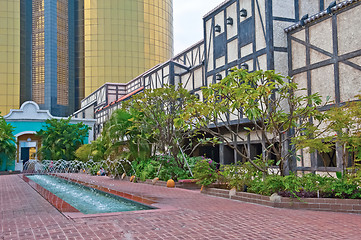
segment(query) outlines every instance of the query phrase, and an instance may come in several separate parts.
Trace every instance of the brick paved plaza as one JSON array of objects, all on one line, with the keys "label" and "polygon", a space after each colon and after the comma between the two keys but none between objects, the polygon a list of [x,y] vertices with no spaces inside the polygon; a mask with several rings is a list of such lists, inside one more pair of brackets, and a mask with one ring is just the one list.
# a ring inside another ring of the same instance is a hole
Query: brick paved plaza
[{"label": "brick paved plaza", "polygon": [[43,198],[17,175],[0,176],[0,239],[133,239],[272,239],[361,239],[361,215],[329,212],[319,212],[300,210],[279,209],[203,195],[196,191],[177,189],[168,189],[164,187],[114,180],[104,177],[91,177],[87,175],[72,175],[77,178],[113,189],[155,200],[160,209],[140,212],[128,212],[107,216],[69,219],[62,214]]}]

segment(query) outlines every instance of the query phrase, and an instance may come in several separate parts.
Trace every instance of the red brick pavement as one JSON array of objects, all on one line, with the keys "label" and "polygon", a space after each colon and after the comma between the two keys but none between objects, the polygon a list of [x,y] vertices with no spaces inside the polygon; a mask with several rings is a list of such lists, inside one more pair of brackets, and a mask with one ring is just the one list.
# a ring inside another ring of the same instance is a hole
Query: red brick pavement
[{"label": "red brick pavement", "polygon": [[168,189],[164,187],[114,180],[104,177],[95,177],[79,174],[72,177],[116,190],[156,200],[158,206],[167,205],[166,209],[156,211],[132,212],[126,212],[113,216],[90,217],[69,219],[59,212],[18,176],[0,176],[0,239],[123,239],[127,240],[148,239],[285,239],[361,239],[361,215],[301,210],[278,209],[199,194],[199,192],[180,189]]}]

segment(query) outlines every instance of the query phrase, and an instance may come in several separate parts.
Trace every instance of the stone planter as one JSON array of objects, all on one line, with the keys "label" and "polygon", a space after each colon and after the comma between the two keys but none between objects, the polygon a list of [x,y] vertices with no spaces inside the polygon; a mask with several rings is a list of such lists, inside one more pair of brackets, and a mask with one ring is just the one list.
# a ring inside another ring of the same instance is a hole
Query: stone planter
[{"label": "stone planter", "polygon": [[361,199],[346,199],[324,198],[302,198],[302,199],[282,197],[279,196],[278,201],[271,201],[269,196],[265,196],[257,194],[244,192],[236,192],[236,194],[230,197],[229,190],[224,189],[210,188],[204,188],[202,192],[204,194],[216,196],[240,201],[245,202],[254,203],[268,206],[272,207],[294,209],[314,210],[321,211],[328,211],[339,212],[354,213],[361,214]]}]

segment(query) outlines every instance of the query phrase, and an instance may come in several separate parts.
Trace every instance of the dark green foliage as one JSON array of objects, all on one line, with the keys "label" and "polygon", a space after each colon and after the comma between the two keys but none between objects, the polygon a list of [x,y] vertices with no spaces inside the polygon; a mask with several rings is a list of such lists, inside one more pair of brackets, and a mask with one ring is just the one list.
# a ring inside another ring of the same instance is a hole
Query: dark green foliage
[{"label": "dark green foliage", "polygon": [[[168,181],[166,180],[172,179],[176,181],[180,179],[186,179],[191,178],[191,174],[190,174],[189,170],[183,167],[179,167],[175,162],[172,156],[164,155],[160,155],[144,160],[138,159],[132,162],[133,168],[135,169],[137,177],[144,182],[147,179],[152,179],[158,176],[160,180]],[[190,167],[194,166],[194,162],[195,162],[197,158],[189,158]]]},{"label": "dark green foliage", "polygon": [[222,182],[227,184],[229,188],[235,187],[239,190],[243,190],[245,185],[247,186],[247,191],[250,192],[265,195],[269,195],[276,193],[285,197],[302,198],[306,197],[347,198],[361,198],[361,192],[360,181],[349,174],[342,175],[337,173],[337,177],[323,176],[316,174],[310,173],[299,176],[292,173],[287,176],[283,176],[275,174],[266,175],[259,171],[248,162],[244,164],[221,166],[221,173],[218,179]]},{"label": "dark green foliage", "polygon": [[259,194],[268,195],[275,193],[288,197],[310,197],[343,198],[361,198],[361,193],[359,184],[346,176],[341,178],[342,179],[332,177],[322,176],[310,173],[311,174],[306,174],[300,177],[293,174],[283,177],[279,175],[268,175],[263,180],[262,175],[259,175],[251,181],[247,191]]},{"label": "dark green foliage", "polygon": [[187,167],[184,162],[183,158],[179,157],[181,163],[181,167],[175,162],[172,156],[160,156],[160,160],[158,155],[158,158],[161,163],[161,167],[159,173],[159,178],[163,180],[174,179],[172,180],[178,181],[176,180],[183,179],[192,178],[188,168]]},{"label": "dark green foliage", "polygon": [[2,166],[4,161],[6,162],[5,166],[7,166],[11,165],[14,160],[15,160],[16,150],[15,138],[13,134],[13,130],[14,130],[13,126],[10,124],[6,123],[5,119],[0,115],[0,167]]},{"label": "dark green foliage", "polygon": [[265,195],[270,195],[275,192],[281,191],[284,187],[283,181],[283,177],[279,175],[269,175],[264,179],[262,178],[262,174],[258,174],[250,183],[247,189],[248,192],[250,192]]},{"label": "dark green foliage", "polygon": [[216,170],[216,166],[215,162],[210,159],[203,159],[199,161],[198,161],[195,166],[193,170],[194,176],[196,180],[197,178],[197,184],[204,185],[202,186],[207,186],[217,181],[218,177],[218,174]]},{"label": "dark green foliage", "polygon": [[[152,142],[149,136],[151,131],[150,126],[145,124],[141,125],[137,125],[133,122],[137,119],[142,119],[144,118],[143,114],[131,108],[129,111],[123,109],[119,109],[112,113],[110,120],[106,124],[101,137],[105,147],[105,152],[103,153],[107,156],[114,155],[120,156],[119,155],[130,160],[142,159],[144,160],[150,157],[151,148],[150,143]],[[126,151],[123,150],[126,145]]]},{"label": "dark green foliage", "polygon": [[99,137],[95,140],[90,143],[88,151],[89,149],[91,152],[90,158],[88,158],[88,160],[92,159],[93,161],[98,162],[103,160],[106,158],[107,144],[103,137]]},{"label": "dark green foliage", "polygon": [[[128,130],[138,132],[135,138],[128,138],[129,141],[140,140],[152,145],[153,152],[152,155],[159,154],[170,155],[179,168],[185,169],[185,165],[183,163],[183,159],[180,154],[180,148],[185,152],[193,148],[188,140],[192,131],[188,131],[184,128],[175,124],[176,119],[180,117],[183,112],[185,107],[193,105],[197,98],[188,91],[180,86],[169,85],[161,88],[146,90],[142,93],[135,96],[129,101],[124,103],[124,109],[133,115],[132,118],[128,120],[132,123]],[[132,113],[139,113],[136,115]]]},{"label": "dark green foliage", "polygon": [[68,160],[75,160],[75,151],[84,143],[84,139],[88,136],[89,127],[82,123],[70,124],[70,118],[68,119],[50,119],[46,120],[46,124],[44,128],[37,132],[37,135],[42,138],[42,147],[39,149],[40,155],[42,159],[57,160],[61,159]]},{"label": "dark green foliage", "polygon": [[83,162],[87,162],[92,155],[92,148],[91,144],[84,144],[77,149],[75,153],[77,159]]},{"label": "dark green foliage", "polygon": [[[180,115],[184,106],[191,103],[197,99],[184,88],[172,86],[164,86],[164,88],[158,89],[147,90],[135,96],[130,100],[122,104],[122,109],[115,110],[102,131],[101,137],[92,142],[90,151],[94,161],[105,160],[112,162],[121,161],[124,159],[131,161],[136,175],[140,180],[144,180],[158,177],[163,180],[186,178],[192,177],[183,156],[180,152],[181,147],[184,151],[188,150],[191,145],[187,138],[190,135],[181,128],[174,127],[174,119]],[[86,146],[78,152],[83,160],[89,151]],[[189,164],[191,168],[194,162]]]},{"label": "dark green foliage", "polygon": [[145,181],[147,179],[152,179],[156,177],[160,164],[159,162],[153,159],[150,158],[145,160],[140,160],[140,159],[132,161],[132,165],[136,173],[136,175],[141,181]]},{"label": "dark green foliage", "polygon": [[346,176],[340,179],[336,178],[326,178],[324,182],[324,184],[320,185],[321,193],[322,196],[326,197],[347,198],[361,198],[361,191],[359,184]]},{"label": "dark green foliage", "polygon": [[220,171],[221,169],[221,174],[219,180],[221,182],[227,184],[229,188],[233,188],[234,187],[238,190],[242,190],[246,187],[248,187],[252,180],[257,174],[257,169],[253,167],[252,163],[247,162],[243,164],[239,163],[237,165],[233,164],[227,165],[222,165]]}]

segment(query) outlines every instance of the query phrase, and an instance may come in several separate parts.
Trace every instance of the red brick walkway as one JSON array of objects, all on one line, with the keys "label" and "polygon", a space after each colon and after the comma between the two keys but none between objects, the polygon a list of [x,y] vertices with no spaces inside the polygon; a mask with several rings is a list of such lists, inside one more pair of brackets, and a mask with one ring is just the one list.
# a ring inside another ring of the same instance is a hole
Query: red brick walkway
[{"label": "red brick walkway", "polygon": [[127,212],[112,216],[68,219],[54,208],[18,176],[11,175],[9,176],[0,176],[0,239],[116,239],[165,239],[169,240],[174,239],[361,239],[361,215],[298,210],[278,209],[208,196],[196,192],[179,189],[168,189],[163,187],[141,184],[135,184],[123,181],[109,179],[105,177],[92,177],[84,175],[72,175],[80,180],[91,181],[97,184],[117,190],[154,199],[161,205],[171,206],[174,210],[153,211],[138,213]]}]

